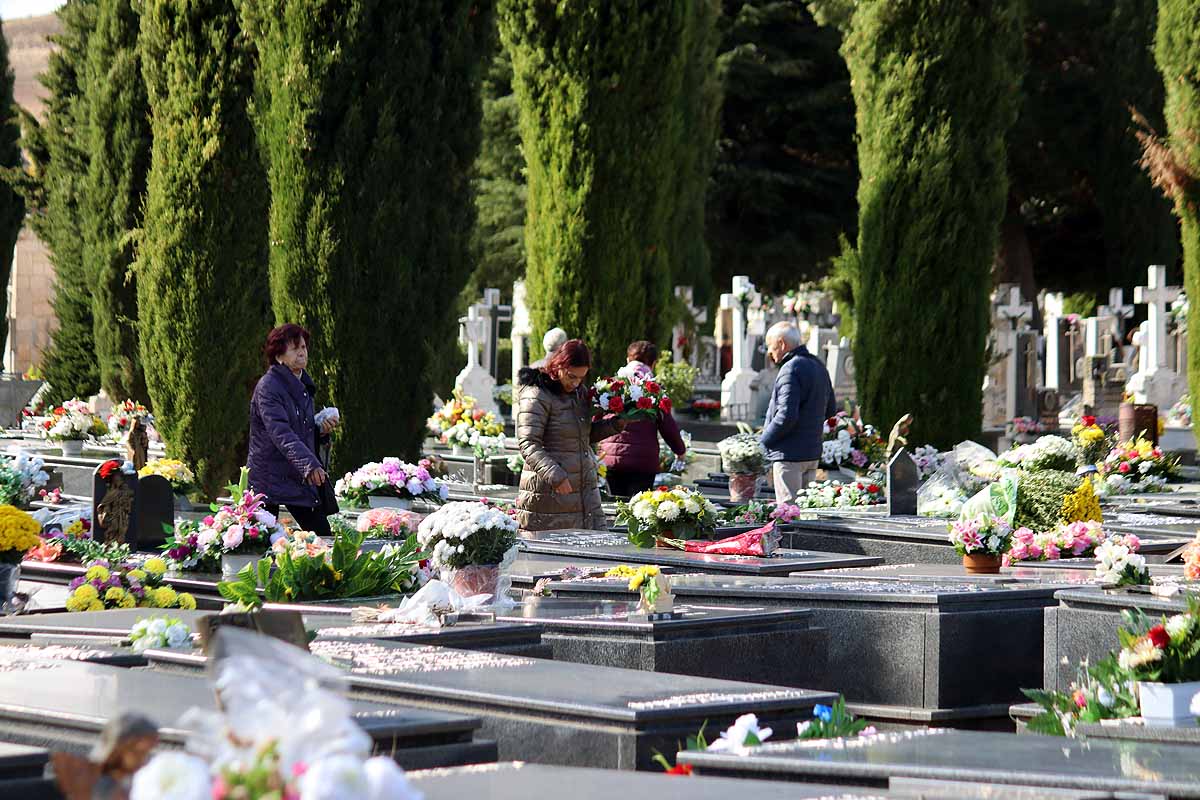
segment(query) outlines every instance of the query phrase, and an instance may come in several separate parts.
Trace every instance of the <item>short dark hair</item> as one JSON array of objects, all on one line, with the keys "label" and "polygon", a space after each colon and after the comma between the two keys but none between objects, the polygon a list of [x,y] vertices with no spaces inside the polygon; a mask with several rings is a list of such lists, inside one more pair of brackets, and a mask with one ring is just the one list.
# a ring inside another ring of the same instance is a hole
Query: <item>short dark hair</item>
[{"label": "short dark hair", "polygon": [[268,333],[263,351],[268,366],[275,363],[278,356],[283,355],[291,345],[302,340],[306,346],[310,344],[310,333],[300,325],[292,323],[288,323],[276,327]]},{"label": "short dark hair", "polygon": [[545,363],[543,371],[555,378],[555,373],[574,367],[590,367],[592,364],[590,350],[582,340],[572,339],[564,343]]},{"label": "short dark hair", "polygon": [[627,349],[627,360],[636,360],[649,367],[654,366],[659,356],[659,349],[657,345],[650,341],[644,340],[639,340],[631,343]]}]

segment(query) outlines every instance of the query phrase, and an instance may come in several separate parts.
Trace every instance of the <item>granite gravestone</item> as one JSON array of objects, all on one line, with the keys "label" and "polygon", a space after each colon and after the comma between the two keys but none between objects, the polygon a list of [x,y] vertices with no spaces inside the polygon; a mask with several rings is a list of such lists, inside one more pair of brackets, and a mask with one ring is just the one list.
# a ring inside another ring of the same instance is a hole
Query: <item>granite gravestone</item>
[{"label": "granite gravestone", "polygon": [[[670,582],[677,603],[766,608],[811,609],[813,623],[829,630],[828,671],[830,682],[821,688],[842,693],[858,712],[891,725],[950,723],[960,726],[1008,727],[1007,708],[1022,697],[1020,690],[1040,681],[1043,609],[1054,604],[1057,585],[1025,583],[1013,586],[964,580],[866,580],[827,579],[819,575],[793,578],[710,575],[675,575]],[[588,579],[553,583],[554,596],[575,599],[630,601],[634,596],[622,579]]]},{"label": "granite gravestone", "polygon": [[[1196,778],[1195,750],[1186,746],[1090,739],[1086,741],[1044,736],[1019,737],[1003,734],[938,729],[884,734],[847,741],[833,740],[766,744],[743,755],[712,752],[679,752],[679,762],[692,765],[699,774],[805,781],[878,787],[898,786],[897,779],[904,779],[905,788],[916,788],[915,780],[931,791],[982,782],[1002,787],[1038,787],[1099,792],[1143,793],[1149,797],[1200,798],[1200,782]],[[1011,797],[1016,789],[993,796]]]},{"label": "granite gravestone", "polygon": [[905,447],[900,447],[887,464],[887,484],[886,489],[889,515],[915,515],[917,511],[917,493],[921,482],[918,468]]},{"label": "granite gravestone", "polygon": [[[499,741],[501,758],[619,769],[659,769],[652,760],[654,752],[668,752],[707,722],[709,730],[722,730],[743,713],[756,713],[762,724],[774,726],[782,738],[795,731],[797,722],[811,718],[814,704],[831,704],[837,697],[826,692],[558,662],[547,660],[382,641],[324,640],[313,641],[311,650],[325,660],[347,670],[351,697],[480,716],[483,720],[482,734]],[[187,662],[195,670],[204,660],[159,650],[146,653],[156,670]]]},{"label": "granite gravestone", "polygon": [[157,474],[138,478],[135,499],[134,524],[136,549],[148,551],[158,550],[173,531],[175,499],[169,480]]}]

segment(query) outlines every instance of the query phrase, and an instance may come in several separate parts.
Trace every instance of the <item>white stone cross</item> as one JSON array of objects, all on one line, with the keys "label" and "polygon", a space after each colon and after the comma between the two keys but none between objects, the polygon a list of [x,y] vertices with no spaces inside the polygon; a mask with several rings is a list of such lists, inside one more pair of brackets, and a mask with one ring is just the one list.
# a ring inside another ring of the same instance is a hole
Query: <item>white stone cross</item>
[{"label": "white stone cross", "polygon": [[467,316],[460,319],[460,341],[466,345],[467,353],[467,365],[456,378],[455,387],[464,394],[477,400],[477,407],[486,412],[497,414],[498,410],[492,392],[495,386],[495,380],[487,369],[480,364],[480,346],[485,340],[490,330],[490,321],[487,316],[487,308],[481,304],[474,304],[469,307]]},{"label": "white stone cross", "polygon": [[721,295],[720,307],[731,311],[732,321],[732,367],[722,381],[722,419],[728,421],[746,421],[750,417],[753,398],[753,387],[758,374],[749,367],[750,360],[746,348],[748,343],[746,309],[755,302],[758,294],[747,276],[734,276],[731,293]]},{"label": "white stone cross", "polygon": [[[1008,305],[997,306],[996,310],[999,316],[1009,321],[1014,334],[1018,327],[1020,320],[1031,316],[1033,306],[1029,303],[1021,303],[1020,287],[1012,286],[1009,290]],[[1015,343],[1010,351],[1015,350]]]},{"label": "white stone cross", "polygon": [[1147,286],[1135,287],[1135,302],[1148,304],[1149,338],[1148,346],[1150,369],[1154,371],[1167,367],[1166,335],[1168,314],[1170,305],[1180,294],[1180,287],[1170,287],[1166,285],[1166,267],[1162,265],[1153,265],[1148,268]]},{"label": "white stone cross", "polygon": [[511,381],[515,393],[518,383],[518,376],[521,369],[526,366],[527,340],[532,334],[532,324],[527,305],[525,284],[523,280],[516,280],[513,285],[512,322],[510,333],[510,340],[512,344],[512,372]]},{"label": "white stone cross", "polygon": [[1135,313],[1135,305],[1124,303],[1124,290],[1120,287],[1112,287],[1109,292],[1108,312],[1115,318],[1116,333],[1120,341],[1124,341],[1125,328],[1126,320],[1130,319]]}]

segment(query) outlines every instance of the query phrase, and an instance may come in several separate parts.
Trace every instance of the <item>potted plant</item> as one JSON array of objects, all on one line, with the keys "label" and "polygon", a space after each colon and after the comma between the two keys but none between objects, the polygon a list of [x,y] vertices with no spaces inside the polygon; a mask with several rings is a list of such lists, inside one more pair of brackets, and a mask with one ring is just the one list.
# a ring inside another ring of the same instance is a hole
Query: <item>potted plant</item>
[{"label": "potted plant", "polygon": [[974,574],[993,574],[999,572],[1003,555],[1008,549],[1013,532],[1011,526],[1003,519],[988,514],[977,518],[957,521],[950,524],[949,540],[962,557],[966,572]]},{"label": "potted plant", "polygon": [[11,600],[16,591],[20,575],[20,563],[26,552],[41,545],[39,534],[42,526],[28,514],[12,505],[0,505],[0,604],[6,604]]},{"label": "potted plant", "polygon": [[463,598],[488,593],[498,600],[504,593],[501,584],[503,563],[515,555],[518,525],[514,518],[500,509],[481,502],[453,502],[427,516],[418,526],[417,539],[421,550],[429,555],[430,565]]},{"label": "potted plant", "polygon": [[718,508],[698,492],[684,487],[660,487],[635,494],[628,502],[617,502],[616,522],[627,527],[631,541],[639,546],[653,546],[656,539],[688,539],[702,536],[711,538],[718,523]]},{"label": "potted plant", "polygon": [[76,399],[71,399],[54,409],[42,424],[45,438],[59,442],[63,456],[78,456],[82,453],[83,443],[90,435],[102,435],[107,433],[108,428],[100,418],[92,412],[88,404]]},{"label": "potted plant", "polygon": [[718,444],[723,469],[729,476],[729,491],[730,501],[736,503],[744,503],[754,498],[757,493],[758,477],[766,472],[766,451],[757,436],[748,432],[742,432],[721,440]]},{"label": "potted plant", "polygon": [[1189,708],[1193,698],[1200,692],[1200,601],[1189,595],[1187,611],[1162,619],[1139,636],[1123,628],[1118,633],[1122,647],[1117,661],[1137,682],[1142,717],[1148,726],[1196,727],[1196,718]]},{"label": "potted plant", "polygon": [[336,495],[358,507],[388,507],[410,509],[414,500],[422,500],[437,504],[444,502],[448,496],[448,488],[433,476],[427,466],[407,463],[397,458],[388,457],[379,462],[369,462],[351,473],[347,473],[335,486]]}]

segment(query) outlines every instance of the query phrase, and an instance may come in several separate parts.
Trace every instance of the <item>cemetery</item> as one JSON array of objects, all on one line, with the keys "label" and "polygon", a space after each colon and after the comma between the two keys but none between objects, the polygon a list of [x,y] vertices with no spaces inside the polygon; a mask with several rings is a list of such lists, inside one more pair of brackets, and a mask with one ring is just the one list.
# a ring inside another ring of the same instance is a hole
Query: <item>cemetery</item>
[{"label": "cemetery", "polygon": [[0,298],[0,800],[524,800],[543,797],[1107,800],[1200,799],[1200,438],[1191,416],[1200,352],[1187,342],[1200,259],[1195,130],[1200,121],[1200,19],[1193,0],[948,3],[929,0],[577,0],[447,0],[441,4],[203,0],[0,0]]}]

